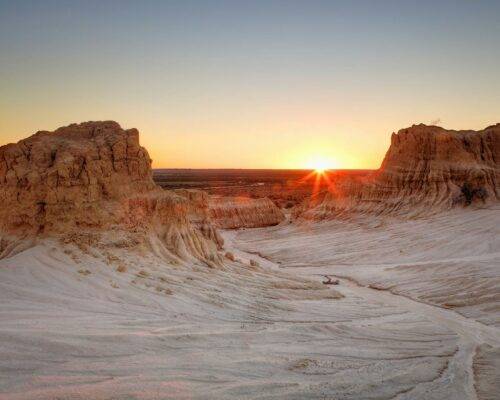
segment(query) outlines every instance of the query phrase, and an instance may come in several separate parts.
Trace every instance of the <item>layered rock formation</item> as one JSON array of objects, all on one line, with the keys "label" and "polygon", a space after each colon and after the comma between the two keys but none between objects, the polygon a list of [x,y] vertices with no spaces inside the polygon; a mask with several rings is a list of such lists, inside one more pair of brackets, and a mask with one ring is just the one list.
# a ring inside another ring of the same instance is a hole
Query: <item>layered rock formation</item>
[{"label": "layered rock formation", "polygon": [[327,193],[309,201],[300,209],[296,210],[296,215],[308,218],[323,218],[348,213],[391,213],[404,212],[421,213],[443,210],[459,205],[465,206],[475,203],[483,203],[499,200],[500,194],[500,124],[493,125],[481,131],[455,131],[421,124],[404,129],[392,135],[391,144],[379,170],[363,179],[340,179],[334,182]]},{"label": "layered rock formation", "polygon": [[[0,254],[10,248],[14,239],[6,240],[5,237],[18,238],[60,235],[68,235],[73,233],[121,231],[134,232],[139,236],[156,241],[155,249],[166,257],[183,259],[196,258],[212,265],[221,261],[216,249],[222,246],[209,223],[207,206],[196,215],[192,209],[196,207],[190,198],[160,189],[152,180],[151,161],[146,150],[139,145],[139,132],[135,129],[124,130],[115,121],[76,123],[52,132],[42,131],[17,143],[0,147],[0,231],[4,239],[0,248]],[[206,220],[201,221],[203,212]]]},{"label": "layered rock formation", "polygon": [[139,146],[138,130],[124,130],[115,122],[107,122],[89,122],[60,128],[53,132],[42,131],[15,144],[9,144],[0,148],[0,199],[5,206],[0,210],[2,230],[18,233],[23,232],[36,233],[55,230],[59,231],[67,229],[71,226],[101,226],[124,216],[116,215],[116,210],[103,207],[103,202],[112,201],[120,201],[127,198],[132,194],[145,193],[155,188],[151,178],[151,161],[146,150]]},{"label": "layered rock formation", "polygon": [[191,224],[192,224],[199,228],[201,232],[203,232],[204,236],[215,242],[220,250],[225,242],[217,230],[213,220],[211,219],[210,208],[210,196],[205,192],[200,190],[180,189],[175,189],[174,193],[188,200],[188,206],[187,213]]},{"label": "layered rock formation", "polygon": [[262,227],[276,225],[283,221],[285,217],[282,211],[268,198],[263,198],[255,199],[244,197],[223,197],[213,196],[210,201],[210,205],[209,210],[211,218],[218,227],[226,229]]}]

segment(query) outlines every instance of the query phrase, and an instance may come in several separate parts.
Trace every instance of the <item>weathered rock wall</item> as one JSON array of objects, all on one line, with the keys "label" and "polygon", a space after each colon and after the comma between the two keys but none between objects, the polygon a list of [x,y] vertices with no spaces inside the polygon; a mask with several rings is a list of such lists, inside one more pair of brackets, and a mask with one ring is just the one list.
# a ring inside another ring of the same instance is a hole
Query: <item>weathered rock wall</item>
[{"label": "weathered rock wall", "polygon": [[191,197],[163,190],[156,186],[152,180],[151,161],[146,150],[139,145],[139,132],[135,129],[124,130],[115,121],[75,123],[51,132],[42,131],[17,143],[0,147],[0,231],[3,241],[0,247],[0,252],[12,253],[11,248],[18,238],[33,238],[49,236],[70,236],[75,233],[90,232],[101,234],[117,231],[135,232],[139,238],[158,238],[170,256],[186,260],[193,257],[213,265],[221,262],[217,251],[223,244],[208,219],[208,202],[202,207]]},{"label": "weathered rock wall", "polygon": [[0,148],[0,200],[4,206],[0,211],[0,227],[4,230],[16,233],[23,232],[34,233],[65,230],[72,226],[94,226],[99,227],[107,222],[114,222],[116,210],[105,208],[105,202],[125,200],[129,195],[149,192],[155,188],[151,175],[151,161],[146,150],[139,145],[139,135],[136,129],[124,130],[115,122],[89,122],[60,128],[53,132],[42,131],[15,144],[9,144]]},{"label": "weathered rock wall", "polygon": [[255,199],[243,197],[224,197],[212,196],[210,200],[209,210],[211,219],[218,227],[226,229],[263,227],[268,226],[277,225],[285,219],[283,212],[268,198],[263,198]]},{"label": "weathered rock wall", "polygon": [[357,213],[424,213],[440,211],[459,205],[481,204],[499,200],[500,194],[500,124],[493,125],[481,131],[454,131],[435,126],[428,126],[420,124],[404,129],[392,135],[391,145],[378,171],[362,179],[340,179],[334,182],[327,192],[315,199],[310,200],[296,210],[295,214],[305,218],[327,218],[344,214]]}]

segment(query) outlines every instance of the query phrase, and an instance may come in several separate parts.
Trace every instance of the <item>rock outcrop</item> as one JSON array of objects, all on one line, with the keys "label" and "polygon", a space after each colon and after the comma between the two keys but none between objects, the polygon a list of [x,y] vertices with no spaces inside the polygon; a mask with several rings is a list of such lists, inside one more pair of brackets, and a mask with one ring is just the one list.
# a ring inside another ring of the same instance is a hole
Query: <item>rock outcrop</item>
[{"label": "rock outcrop", "polygon": [[268,198],[261,198],[255,199],[244,197],[225,197],[211,196],[209,209],[211,218],[217,227],[227,229],[263,227],[277,225],[285,219],[283,212]]},{"label": "rock outcrop", "polygon": [[391,145],[379,169],[372,174],[362,179],[340,179],[334,182],[327,192],[314,199],[309,200],[301,209],[296,210],[296,215],[307,218],[327,218],[349,213],[425,213],[443,210],[459,205],[467,206],[473,203],[481,204],[500,199],[500,124],[493,125],[481,131],[454,131],[435,126],[427,126],[422,124],[401,130],[391,138]]},{"label": "rock outcrop", "polygon": [[194,210],[197,206],[192,198],[159,189],[152,180],[151,161],[146,150],[139,145],[139,132],[135,129],[123,130],[118,123],[111,121],[74,124],[58,129],[53,132],[42,131],[15,144],[10,144],[0,147],[0,231],[3,238],[0,253],[11,252],[12,243],[17,238],[52,236],[66,237],[87,232],[103,234],[118,231],[134,233],[143,240],[151,240],[156,251],[177,261],[195,258],[211,265],[219,264],[222,258],[217,251],[222,245],[208,219],[208,204],[196,214]]},{"label": "rock outcrop", "polygon": [[115,122],[89,122],[60,128],[53,132],[42,131],[15,144],[9,144],[0,148],[0,199],[4,205],[0,211],[1,230],[17,233],[41,233],[45,231],[61,231],[71,227],[100,226],[109,222],[116,223],[116,210],[105,207],[103,203],[110,201],[122,201],[132,194],[147,193],[155,187],[151,177],[151,161],[146,150],[139,146],[139,135],[136,129],[124,130]]},{"label": "rock outcrop", "polygon": [[195,226],[208,238],[217,244],[218,248],[221,250],[225,242],[217,230],[216,226],[211,218],[209,205],[210,203],[210,196],[205,192],[200,190],[184,189],[177,189],[172,192],[188,200],[188,209],[187,213],[191,224]]}]

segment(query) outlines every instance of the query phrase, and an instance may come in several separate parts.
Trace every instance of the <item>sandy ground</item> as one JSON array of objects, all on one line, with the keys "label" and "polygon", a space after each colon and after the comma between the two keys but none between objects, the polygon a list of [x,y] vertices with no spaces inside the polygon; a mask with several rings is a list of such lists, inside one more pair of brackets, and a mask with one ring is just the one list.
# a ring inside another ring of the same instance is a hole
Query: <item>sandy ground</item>
[{"label": "sandy ground", "polygon": [[[271,228],[224,232],[227,246],[239,260],[218,271],[201,265],[167,265],[152,254],[125,254],[122,250],[86,252],[49,241],[0,262],[0,399],[388,399],[496,399],[499,394],[500,320],[499,309],[500,249],[500,211],[494,208],[485,210],[460,211],[412,221],[365,219],[296,225],[287,223]],[[319,284],[323,273],[340,276],[340,284],[332,288]],[[249,259],[259,260],[261,268],[249,267]]]}]

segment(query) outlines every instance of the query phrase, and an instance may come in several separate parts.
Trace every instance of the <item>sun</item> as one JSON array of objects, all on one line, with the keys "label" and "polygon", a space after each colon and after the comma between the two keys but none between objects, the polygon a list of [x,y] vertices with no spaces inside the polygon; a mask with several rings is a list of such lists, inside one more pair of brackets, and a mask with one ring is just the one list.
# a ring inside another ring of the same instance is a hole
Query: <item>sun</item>
[{"label": "sun", "polygon": [[311,160],[308,164],[308,168],[312,169],[318,174],[322,174],[327,170],[334,168],[335,163],[330,160],[329,160],[322,158],[317,158],[313,160]]},{"label": "sun", "polygon": [[314,169],[317,174],[322,174],[328,169],[326,165],[327,164],[319,163],[315,166],[315,168]]}]

